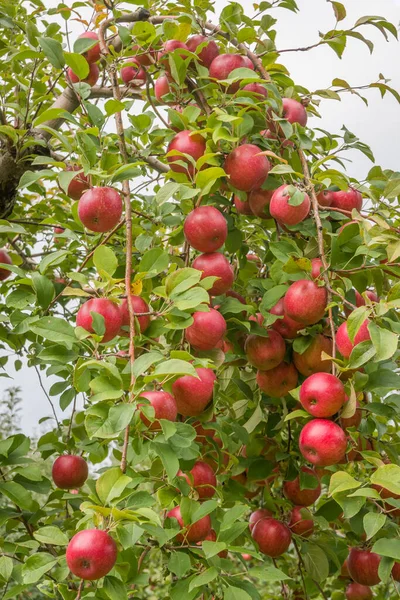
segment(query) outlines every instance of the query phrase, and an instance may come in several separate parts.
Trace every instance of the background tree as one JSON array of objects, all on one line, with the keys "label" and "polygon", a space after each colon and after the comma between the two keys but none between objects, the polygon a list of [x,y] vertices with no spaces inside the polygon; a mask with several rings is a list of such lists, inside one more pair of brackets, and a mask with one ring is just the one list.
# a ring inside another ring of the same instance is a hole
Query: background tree
[{"label": "background tree", "polygon": [[[394,598],[400,578],[398,427],[399,241],[399,174],[374,165],[362,182],[346,175],[346,152],[357,149],[373,161],[372,150],[344,127],[340,134],[307,127],[309,115],[318,116],[318,100],[374,88],[400,98],[384,78],[356,89],[341,79],[313,93],[293,81],[283,63],[285,53],[327,45],[341,58],[351,37],[374,49],[366,33],[373,26],[386,38],[398,35],[395,26],[377,15],[362,18],[348,29],[341,29],[347,10],[341,2],[332,2],[334,27],[308,48],[280,50],[275,47],[277,7],[297,12],[295,0],[263,1],[250,19],[238,3],[226,4],[216,25],[207,20],[212,4],[205,1],[169,5],[159,2],[132,11],[123,4],[80,3],[47,9],[40,3],[2,5],[2,102],[0,114],[1,289],[4,299],[0,335],[5,369],[10,352],[25,357],[42,378],[57,376],[49,392],[66,416],[43,435],[33,449],[29,438],[13,430],[0,442],[2,551],[0,569],[3,599],[39,595],[69,600],[143,598],[254,600],[271,598],[352,600]],[[74,41],[69,34],[72,19],[86,30]],[[84,395],[84,410],[77,409],[77,394]]]}]

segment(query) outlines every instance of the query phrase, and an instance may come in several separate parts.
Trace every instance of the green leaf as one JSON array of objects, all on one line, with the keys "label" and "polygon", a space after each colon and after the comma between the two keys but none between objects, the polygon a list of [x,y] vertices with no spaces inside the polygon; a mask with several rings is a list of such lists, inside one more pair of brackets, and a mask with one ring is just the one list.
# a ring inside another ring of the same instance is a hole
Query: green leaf
[{"label": "green leaf", "polygon": [[10,580],[13,570],[13,561],[10,557],[2,556],[0,558],[0,576],[6,583]]},{"label": "green leaf", "polygon": [[41,579],[44,574],[48,572],[51,568],[57,564],[58,560],[51,555],[47,553],[43,552],[39,552],[35,554],[28,557],[25,563],[22,568],[22,572],[23,578],[24,583],[29,584],[35,583]]},{"label": "green leaf", "polygon": [[197,269],[187,267],[185,268],[176,270],[166,278],[165,285],[167,295],[173,299],[194,286],[200,282],[201,276],[201,272]]},{"label": "green leaf", "polygon": [[95,432],[94,436],[97,437],[106,439],[115,437],[130,424],[136,408],[131,404],[124,403],[111,407],[107,417],[102,426]]},{"label": "green leaf", "polygon": [[218,502],[215,500],[208,500],[204,502],[196,509],[192,515],[191,520],[193,523],[198,521],[204,517],[212,513],[218,506]]},{"label": "green leaf", "polygon": [[192,364],[188,362],[178,359],[170,359],[157,366],[153,374],[155,378],[156,377],[168,375],[190,375],[198,378],[197,372]]},{"label": "green leaf", "polygon": [[215,556],[220,552],[225,550],[227,545],[223,542],[217,542],[207,541],[207,540],[202,542],[202,548],[204,552],[206,558],[209,559]]},{"label": "green leaf", "polygon": [[75,336],[74,329],[66,320],[55,317],[50,316],[44,317],[30,325],[30,330],[34,333],[42,337],[51,341],[63,344],[68,348],[71,349],[73,345],[77,340]]},{"label": "green leaf", "polygon": [[179,469],[179,461],[177,457],[176,453],[168,444],[164,444],[154,441],[152,445],[155,449],[163,464],[167,474],[169,481],[172,481],[175,477]]},{"label": "green leaf", "polygon": [[86,59],[80,54],[74,53],[64,52],[64,56],[66,64],[70,67],[75,75],[81,80],[85,79],[89,74],[89,65]]},{"label": "green leaf", "polygon": [[61,43],[54,39],[47,37],[42,37],[38,39],[38,40],[41,47],[46,57],[53,66],[58,69],[64,68],[65,62],[62,48]]},{"label": "green leaf", "polygon": [[382,556],[388,557],[397,560],[395,561],[400,561],[400,539],[395,539],[381,538],[375,542],[372,548],[372,552],[374,552]]},{"label": "green leaf", "polygon": [[262,581],[269,582],[281,581],[293,579],[287,575],[279,569],[271,566],[268,567],[255,567],[249,570],[249,575],[257,578]]},{"label": "green leaf", "polygon": [[379,361],[387,360],[393,356],[397,350],[398,344],[398,335],[386,329],[381,328],[372,321],[368,326],[368,327],[373,345],[376,350],[376,360]]},{"label": "green leaf", "polygon": [[178,578],[182,578],[191,568],[191,562],[189,557],[186,553],[178,551],[180,552],[172,552],[168,562],[168,567],[169,571],[175,574]]},{"label": "green leaf", "polygon": [[369,512],[364,516],[363,520],[363,524],[365,532],[367,536],[367,540],[371,539],[385,524],[387,519],[386,515],[381,513]]},{"label": "green leaf", "polygon": [[320,547],[315,544],[306,543],[302,551],[302,555],[305,567],[311,578],[318,582],[326,580],[329,574],[329,561],[324,551]]},{"label": "green leaf", "polygon": [[218,572],[215,567],[211,567],[199,575],[195,577],[192,580],[189,586],[189,592],[196,588],[206,585],[218,577]]},{"label": "green leaf", "polygon": [[381,486],[386,489],[395,494],[400,494],[400,467],[395,464],[385,464],[374,471],[370,478],[372,484]]},{"label": "green leaf", "polygon": [[123,474],[118,466],[104,472],[96,482],[96,492],[101,501],[105,505],[111,503],[113,499],[118,498],[122,493],[126,487],[132,480],[131,478]]},{"label": "green leaf", "polygon": [[151,278],[157,275],[168,268],[169,261],[169,257],[168,253],[161,248],[153,248],[145,253],[142,258],[139,264],[138,269],[138,273],[146,273],[145,278]]},{"label": "green leaf", "polygon": [[329,490],[329,495],[360,487],[361,483],[356,481],[354,478],[344,471],[339,471],[332,474],[330,481]]},{"label": "green leaf", "polygon": [[12,481],[0,482],[0,494],[2,494],[23,510],[31,510],[35,504],[32,498],[31,492],[18,483]]},{"label": "green leaf", "polygon": [[162,361],[165,357],[159,352],[155,351],[151,351],[151,352],[143,354],[136,359],[135,360],[133,368],[133,373],[136,378],[145,373],[152,365]]},{"label": "green leaf", "polygon": [[62,263],[67,256],[71,254],[69,251],[63,250],[59,250],[48,255],[43,258],[40,263],[39,268],[40,273],[43,275],[47,270],[51,266],[56,266]]},{"label": "green leaf", "polygon": [[93,260],[94,264],[100,275],[113,276],[118,266],[118,260],[115,254],[111,248],[105,245],[97,246],[93,256]]},{"label": "green leaf", "polygon": [[196,182],[196,187],[201,189],[203,196],[209,192],[216,181],[221,178],[226,177],[226,173],[222,168],[218,167],[210,167],[205,169],[198,171],[195,182]]},{"label": "green leaf", "polygon": [[47,309],[49,305],[53,299],[55,295],[55,291],[53,283],[48,279],[44,276],[36,272],[32,272],[32,281],[33,287],[36,293],[38,302],[43,309]]},{"label": "green leaf", "polygon": [[111,600],[127,600],[127,592],[126,585],[119,579],[115,577],[111,576],[107,576],[104,580],[103,589],[107,595]]},{"label": "green leaf", "polygon": [[107,116],[110,116],[116,113],[121,112],[125,109],[125,104],[119,100],[111,99],[106,102],[104,106]]},{"label": "green leaf", "polygon": [[60,546],[64,546],[68,544],[69,540],[65,533],[62,532],[58,527],[54,526],[45,526],[35,531],[33,535],[38,541],[44,544],[48,544]]},{"label": "green leaf", "polygon": [[140,175],[141,171],[139,167],[131,164],[126,164],[128,165],[123,165],[117,169],[113,175],[112,180],[111,178],[112,183],[123,181],[134,178]]},{"label": "green leaf", "polygon": [[252,597],[245,591],[240,588],[231,586],[230,586],[225,589],[224,594],[224,600],[252,600]]},{"label": "green leaf", "polygon": [[334,1],[332,4],[336,19],[338,22],[343,20],[346,16],[346,9],[344,5],[342,3]]},{"label": "green leaf", "polygon": [[362,306],[352,311],[348,318],[347,323],[347,330],[350,341],[354,343],[354,339],[358,332],[361,326],[364,322],[367,317],[367,308],[364,306]]}]

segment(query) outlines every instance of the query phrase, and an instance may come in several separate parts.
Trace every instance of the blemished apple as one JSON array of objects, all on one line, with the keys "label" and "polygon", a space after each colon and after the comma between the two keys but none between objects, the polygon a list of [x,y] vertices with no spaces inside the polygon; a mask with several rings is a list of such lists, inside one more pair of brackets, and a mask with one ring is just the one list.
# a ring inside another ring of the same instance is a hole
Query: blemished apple
[{"label": "blemished apple", "polygon": [[234,281],[234,272],[232,267],[227,258],[221,252],[212,252],[199,255],[192,263],[192,267],[202,272],[201,279],[212,276],[213,277],[219,277],[208,291],[211,296],[218,296],[228,291],[231,287]]},{"label": "blemished apple", "polygon": [[250,83],[245,85],[241,90],[250,92],[255,95],[261,100],[264,98],[268,97],[268,92],[266,88],[261,84],[254,82],[256,83]]},{"label": "blemished apple", "polygon": [[380,583],[380,578],[378,572],[381,557],[377,554],[372,552],[368,549],[363,550],[359,548],[353,547],[350,551],[348,559],[348,568],[350,575],[355,582],[367,586],[373,586]]},{"label": "blemished apple", "polygon": [[[209,68],[209,74],[210,78],[221,81],[229,78],[229,76],[233,70],[240,68],[254,69],[253,64],[244,56],[237,54],[219,54],[212,62]],[[228,93],[235,93],[240,88],[240,82],[238,81],[228,87]]]},{"label": "blemished apple", "polygon": [[358,428],[361,423],[362,419],[362,412],[360,408],[360,404],[357,399],[356,404],[356,409],[353,416],[345,418],[341,417],[339,421],[342,428],[345,429],[352,427]]},{"label": "blemished apple", "polygon": [[300,402],[305,410],[314,417],[323,418],[331,417],[341,409],[346,399],[345,389],[343,383],[336,377],[329,373],[315,373],[310,376],[301,384],[299,397]]},{"label": "blemished apple", "polygon": [[[200,367],[195,369],[199,378],[188,375],[182,376],[175,381],[172,386],[172,392],[176,401],[178,413],[184,416],[196,416],[201,414],[212,399],[214,386],[216,380],[216,376],[212,369]],[[209,432],[212,438],[215,434],[215,430],[202,430]]]},{"label": "blemished apple", "polygon": [[111,536],[103,530],[95,529],[89,529],[81,531],[74,535],[67,547],[66,554],[66,559],[68,567],[73,574],[81,579],[91,581],[100,579],[109,573],[114,566],[117,559],[117,545]]},{"label": "blemished apple", "polygon": [[[176,51],[177,50],[182,49],[188,51],[188,48],[186,44],[178,40],[167,40],[163,45],[163,49],[159,52],[157,57],[158,61],[165,69],[169,71],[170,67],[169,61],[168,54]],[[180,52],[179,55],[182,59],[186,59],[188,56],[188,52]]]},{"label": "blemished apple", "polygon": [[105,343],[113,339],[119,332],[122,322],[122,318],[120,308],[115,303],[108,299],[104,298],[92,298],[81,305],[78,311],[76,319],[76,325],[83,328],[90,333],[94,333],[94,330],[92,326],[93,319],[91,313],[97,313],[103,316],[104,320],[105,332],[101,341]]},{"label": "blemished apple", "polygon": [[[150,323],[150,315],[136,316],[136,313],[144,313],[149,312],[149,307],[145,300],[139,296],[131,294],[131,300],[133,311],[137,320],[139,324],[140,332],[144,333],[148,327]],[[127,329],[121,329],[118,335],[125,336],[129,336],[129,331],[130,319],[129,312],[128,299],[124,298],[120,306],[121,315],[122,323],[121,327],[125,327]]]},{"label": "blemished apple", "polygon": [[305,537],[309,537],[313,534],[314,530],[314,524],[311,513],[308,509],[303,506],[295,506],[292,510],[290,515],[290,519],[288,525],[290,530],[297,535]]},{"label": "blemished apple", "polygon": [[297,123],[304,127],[306,126],[308,118],[307,112],[304,106],[299,102],[293,99],[289,98],[282,98],[282,116],[288,121],[292,124]]},{"label": "blemished apple", "polygon": [[171,79],[169,75],[165,74],[160,76],[159,76],[155,82],[154,87],[154,91],[156,99],[160,102],[163,102],[163,97],[166,95],[171,93],[171,86],[170,88]]},{"label": "blemished apple", "polygon": [[87,76],[83,79],[81,79],[75,74],[71,68],[67,68],[67,76],[72,83],[84,82],[89,84],[92,88],[96,83],[99,76],[99,66],[95,63],[89,63],[89,72]]},{"label": "blemished apple", "polygon": [[273,398],[279,398],[286,395],[297,386],[298,378],[298,372],[292,363],[282,362],[276,367],[267,371],[258,371],[256,377],[257,384],[264,393]]},{"label": "blemished apple", "polygon": [[187,47],[191,52],[196,53],[198,46],[203,45],[201,49],[198,53],[199,63],[208,68],[209,68],[214,59],[220,54],[219,48],[217,44],[214,40],[211,40],[205,36],[198,34],[188,39],[186,43]]},{"label": "blemished apple", "polygon": [[329,466],[339,463],[345,457],[347,445],[347,438],[345,433],[342,428],[332,421],[326,419],[316,418],[306,424],[300,432],[299,441],[299,445],[300,451],[304,458],[313,465],[322,467]]},{"label": "blemished apple", "polygon": [[274,190],[267,190],[257,189],[250,192],[248,196],[248,201],[251,213],[263,219],[267,219],[271,218],[269,210],[271,199],[274,193]]},{"label": "blemished apple", "polygon": [[[12,265],[12,260],[7,251],[4,248],[0,250],[0,263],[6,264],[8,265]],[[0,281],[3,281],[9,277],[12,273],[12,271],[8,270],[5,268],[0,268]]]},{"label": "blemished apple", "polygon": [[248,336],[245,343],[245,353],[250,364],[260,370],[267,371],[276,367],[283,361],[285,355],[286,349],[285,343],[281,335],[274,330],[268,330],[268,337],[253,335]]},{"label": "blemished apple", "polygon": [[293,352],[293,361],[298,371],[303,375],[307,377],[315,373],[320,373],[324,372],[328,373],[331,369],[331,360],[323,359],[322,357],[322,353],[332,356],[333,343],[331,339],[321,334],[317,334],[310,344],[303,353]]},{"label": "blemished apple", "polygon": [[318,322],[324,316],[327,304],[327,292],[325,287],[320,287],[313,281],[302,279],[291,284],[284,297],[284,310],[287,316],[297,322],[307,325],[312,325]]},{"label": "blemished apple", "polygon": [[254,216],[254,214],[251,209],[248,199],[248,197],[246,201],[242,201],[239,197],[235,195],[234,198],[234,204],[236,209],[239,215],[240,214],[250,216]]},{"label": "blemished apple", "polygon": [[108,187],[94,187],[84,192],[79,200],[78,207],[78,215],[80,220],[85,227],[91,231],[98,233],[104,233],[109,231],[115,227],[120,221],[122,215],[123,205],[122,199],[120,195],[114,188]]},{"label": "blemished apple", "polygon": [[207,499],[213,497],[216,492],[217,480],[214,471],[211,466],[203,461],[197,461],[191,470],[187,474],[179,470],[177,474],[178,477],[184,477],[189,485],[197,492],[200,500]]},{"label": "blemished apple", "polygon": [[309,476],[312,476],[315,480],[315,488],[306,488],[302,489],[301,486],[300,477],[298,476],[293,480],[284,482],[283,490],[287,499],[291,501],[294,505],[306,507],[314,504],[321,494],[321,485],[318,477],[315,471],[308,467],[305,466],[301,467],[301,471]]},{"label": "blemished apple", "polygon": [[331,207],[351,212],[354,208],[359,212],[361,211],[363,203],[362,194],[358,191],[350,187],[348,191],[338,191],[332,192],[332,198]]},{"label": "blemished apple", "polygon": [[[140,410],[140,418],[145,425],[152,431],[162,429],[158,419],[162,419],[170,421],[176,421],[177,415],[178,413],[176,400],[172,395],[164,391],[145,391],[140,394],[139,398],[145,398],[154,410],[154,421],[149,420],[142,410]],[[147,405],[139,403],[137,408],[140,408]]]},{"label": "blemished apple", "polygon": [[267,509],[260,508],[255,511],[251,513],[249,520],[249,528],[251,533],[253,529],[260,519],[269,518],[273,517],[273,516],[272,512]]},{"label": "blemished apple", "polygon": [[89,474],[87,462],[80,456],[74,455],[60,455],[55,461],[52,468],[52,477],[56,486],[61,489],[68,489],[79,488],[83,486]]},{"label": "blemished apple", "polygon": [[347,586],[345,594],[346,596],[346,600],[372,600],[373,596],[372,589],[368,586],[362,585],[356,582],[352,582]]},{"label": "blemished apple", "polygon": [[[182,130],[170,142],[167,149],[167,153],[174,151],[190,156],[193,160],[195,162],[206,153],[206,143],[203,137],[198,133],[188,130]],[[192,177],[195,171],[195,165],[187,158],[179,154],[175,154],[167,156],[167,160],[170,165],[171,170],[177,173],[185,173]],[[177,161],[178,161],[185,164],[178,164]]]},{"label": "blemished apple", "polygon": [[166,516],[168,518],[177,520],[181,529],[185,529],[183,533],[177,534],[176,539],[182,542],[197,542],[205,540],[211,530],[211,520],[209,515],[205,516],[195,523],[189,525],[185,525],[182,518],[179,505],[168,512]]},{"label": "blemished apple", "polygon": [[337,348],[341,355],[345,358],[349,358],[354,347],[360,343],[371,339],[370,334],[368,329],[369,321],[367,318],[362,324],[352,342],[349,337],[347,327],[347,321],[346,321],[340,325],[336,333],[336,344]]},{"label": "blemished apple", "polygon": [[273,518],[263,518],[258,521],[253,528],[251,534],[252,538],[258,545],[260,552],[272,558],[280,556],[287,551],[290,545],[292,537],[290,530],[284,523]]},{"label": "blemished apple", "polygon": [[186,218],[184,224],[184,234],[186,239],[190,246],[199,251],[205,253],[211,253],[221,248],[225,242],[228,231],[227,222],[225,218],[219,210],[212,206],[200,206],[189,213]]},{"label": "blemished apple", "polygon": [[298,335],[298,331],[304,328],[304,325],[295,321],[286,315],[284,308],[284,298],[282,298],[270,309],[270,313],[274,315],[284,317],[281,319],[277,319],[271,326],[274,330],[281,334],[281,336],[287,339],[295,339]]},{"label": "blemished apple", "polygon": [[[69,183],[67,191],[67,195],[71,198],[75,200],[79,200],[84,192],[90,188],[89,178],[81,172],[76,175]],[[69,171],[80,171],[81,167],[77,165],[69,165],[66,170]]]},{"label": "blemished apple", "polygon": [[305,193],[303,193],[303,202],[295,207],[290,204],[291,197],[290,190],[293,186],[284,184],[275,190],[271,198],[269,209],[271,216],[279,223],[284,225],[293,226],[298,224],[304,220],[309,215],[311,204],[309,196]]},{"label": "blemished apple", "polygon": [[136,58],[132,57],[123,62],[124,66],[122,67],[120,72],[122,81],[127,85],[130,85],[136,87],[140,87],[146,83],[146,72],[140,63]]},{"label": "blemished apple", "polygon": [[242,144],[230,153],[225,160],[224,169],[228,176],[229,181],[232,186],[239,190],[249,192],[262,186],[269,173],[271,166],[270,162],[262,153],[263,151],[257,146],[253,144]]},{"label": "blemished apple", "polygon": [[219,341],[222,340],[226,332],[227,325],[223,316],[216,310],[212,308],[207,312],[196,311],[192,316],[194,320],[193,324],[188,327],[185,332],[185,336],[188,343],[198,350],[206,351],[215,348]]},{"label": "blemished apple", "polygon": [[[86,59],[88,63],[94,63],[100,60],[101,54],[100,45],[98,42],[82,54]],[[86,38],[98,41],[98,36],[95,32],[91,31],[87,31],[80,35],[78,39]]]},{"label": "blemished apple", "polygon": [[317,194],[317,198],[319,206],[323,208],[329,207],[332,205],[333,199],[333,194],[334,192],[330,190],[323,190]]}]

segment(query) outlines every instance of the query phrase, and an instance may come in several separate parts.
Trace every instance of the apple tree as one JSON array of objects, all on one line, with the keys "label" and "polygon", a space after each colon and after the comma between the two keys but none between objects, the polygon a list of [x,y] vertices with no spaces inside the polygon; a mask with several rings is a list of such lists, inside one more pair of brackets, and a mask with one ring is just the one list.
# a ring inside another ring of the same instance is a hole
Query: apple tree
[{"label": "apple tree", "polygon": [[[398,349],[400,288],[400,174],[374,164],[373,151],[345,127],[333,134],[318,127],[320,99],[338,101],[347,92],[363,97],[373,91],[400,97],[384,77],[358,88],[339,78],[327,89],[312,91],[293,81],[284,63],[285,52],[327,46],[341,58],[353,37],[374,51],[367,34],[374,27],[387,39],[398,36],[395,26],[380,16],[367,16],[348,26],[344,3],[332,1],[332,27],[310,48],[280,50],[275,43],[281,9],[298,12],[295,0],[262,1],[248,17],[240,3],[228,2],[217,19],[209,20],[214,4],[208,0],[138,3],[100,0],[47,6],[39,0],[20,2],[3,1],[1,8],[0,202],[1,366],[35,370],[50,405],[45,432],[35,443],[20,432],[4,436],[0,442],[0,598],[10,598],[226,600],[389,599],[400,595],[400,494]],[[360,182],[346,170],[348,152],[357,150],[371,159],[371,169]]]}]

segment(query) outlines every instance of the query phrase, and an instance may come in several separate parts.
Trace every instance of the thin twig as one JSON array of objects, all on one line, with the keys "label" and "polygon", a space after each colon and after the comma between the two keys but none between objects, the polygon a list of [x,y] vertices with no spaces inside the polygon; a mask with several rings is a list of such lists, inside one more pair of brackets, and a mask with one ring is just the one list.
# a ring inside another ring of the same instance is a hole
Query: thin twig
[{"label": "thin twig", "polygon": [[58,420],[54,405],[47,392],[43,384],[39,369],[35,364],[34,367],[38,377],[40,385],[52,409],[53,414],[58,428],[61,433],[61,426]]},{"label": "thin twig", "polygon": [[81,595],[83,588],[84,584],[84,580],[82,579],[79,585],[78,592],[76,597],[75,600],[79,600],[81,599]]}]

